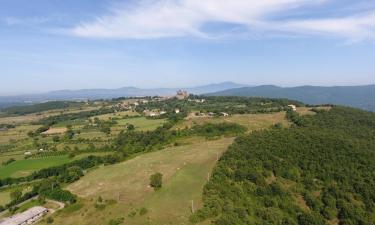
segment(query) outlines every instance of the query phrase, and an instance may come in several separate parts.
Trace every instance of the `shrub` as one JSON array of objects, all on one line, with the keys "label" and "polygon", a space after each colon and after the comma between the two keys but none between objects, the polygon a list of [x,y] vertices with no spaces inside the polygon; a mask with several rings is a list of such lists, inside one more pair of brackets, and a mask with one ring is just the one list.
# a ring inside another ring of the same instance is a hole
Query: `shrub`
[{"label": "shrub", "polygon": [[154,188],[156,190],[162,187],[162,176],[163,176],[160,172],[156,173],[152,175],[151,174],[150,181],[150,186]]},{"label": "shrub", "polygon": [[142,207],[139,212],[139,215],[142,216],[146,214],[147,214],[148,210],[144,207]]}]

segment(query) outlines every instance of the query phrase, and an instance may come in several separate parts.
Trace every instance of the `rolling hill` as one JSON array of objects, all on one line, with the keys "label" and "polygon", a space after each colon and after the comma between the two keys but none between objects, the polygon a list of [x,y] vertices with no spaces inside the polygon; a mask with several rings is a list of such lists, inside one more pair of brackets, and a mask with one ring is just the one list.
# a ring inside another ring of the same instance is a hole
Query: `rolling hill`
[{"label": "rolling hill", "polygon": [[286,88],[270,85],[264,85],[266,86],[247,87],[237,88],[206,94],[212,96],[242,96],[261,97],[282,98],[286,98],[301,101],[308,104],[332,104],[349,106],[359,108],[366,110],[375,111],[375,85],[359,86],[336,86],[332,87],[310,86],[303,86]]},{"label": "rolling hill", "polygon": [[163,88],[145,89],[134,87],[126,87],[115,89],[92,89],[70,90],[61,90],[38,94],[33,94],[13,96],[0,96],[0,108],[18,105],[22,105],[34,103],[38,103],[48,101],[56,101],[79,100],[85,100],[104,99],[108,99],[122,97],[156,96],[163,96],[174,95],[178,90],[182,89],[194,94],[200,94],[212,92],[216,92],[229,89],[244,87],[245,85],[238,84],[231,82],[225,82],[221,83],[211,84],[201,86],[180,88]]}]

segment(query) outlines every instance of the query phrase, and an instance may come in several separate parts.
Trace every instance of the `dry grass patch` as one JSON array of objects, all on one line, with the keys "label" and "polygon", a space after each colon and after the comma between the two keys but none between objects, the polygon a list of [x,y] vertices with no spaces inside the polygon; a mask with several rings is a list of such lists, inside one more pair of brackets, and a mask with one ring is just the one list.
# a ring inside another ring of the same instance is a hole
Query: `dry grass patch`
[{"label": "dry grass patch", "polygon": [[321,106],[319,107],[298,107],[297,110],[297,114],[298,112],[301,116],[310,115],[315,115],[316,113],[311,110],[314,109],[319,110],[323,110],[327,111],[331,110],[332,107],[328,106]]},{"label": "dry grass patch", "polygon": [[54,128],[51,128],[41,134],[49,135],[60,134],[61,134],[65,133],[67,130],[67,128],[63,127],[58,127]]},{"label": "dry grass patch", "polygon": [[[84,207],[77,212],[55,217],[55,224],[107,224],[110,219],[121,217],[125,217],[125,224],[188,224],[188,218],[191,214],[190,206],[193,199],[196,209],[201,207],[202,190],[207,180],[207,176],[211,171],[216,163],[217,156],[224,152],[234,139],[228,138],[212,141],[207,141],[201,138],[195,138],[194,140],[190,140],[193,144],[169,148],[155,152],[144,154],[125,162],[114,165],[102,167],[89,173],[79,181],[69,186],[68,189],[83,199]],[[156,172],[161,172],[163,175],[163,187],[159,190],[155,192],[149,185],[149,176]],[[105,199],[115,199],[117,203],[106,207],[104,210],[98,210],[93,206],[95,201],[100,195]],[[129,213],[136,211],[143,207],[147,208],[148,212],[145,216],[140,216],[139,213],[133,217],[128,216]]]},{"label": "dry grass patch", "polygon": [[277,112],[279,113],[259,114],[237,114],[226,117],[188,117],[187,119],[175,126],[175,129],[182,129],[186,127],[190,128],[195,125],[201,125],[205,123],[220,123],[225,122],[236,123],[241,125],[247,127],[249,131],[257,130],[267,128],[278,123],[282,123],[285,127],[289,126],[289,122],[285,118],[285,112]]}]

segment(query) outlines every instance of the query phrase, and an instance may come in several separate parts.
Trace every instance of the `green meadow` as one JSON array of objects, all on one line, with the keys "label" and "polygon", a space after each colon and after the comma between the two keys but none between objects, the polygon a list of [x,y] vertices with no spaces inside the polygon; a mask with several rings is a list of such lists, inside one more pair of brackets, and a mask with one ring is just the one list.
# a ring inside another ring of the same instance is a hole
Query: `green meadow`
[{"label": "green meadow", "polygon": [[5,166],[1,166],[0,169],[0,178],[13,177],[17,177],[26,176],[37,170],[50,167],[55,166],[61,165],[69,162],[70,160],[68,156],[66,155],[62,155],[64,156],[53,156],[44,158],[30,159],[19,160],[9,164]]}]

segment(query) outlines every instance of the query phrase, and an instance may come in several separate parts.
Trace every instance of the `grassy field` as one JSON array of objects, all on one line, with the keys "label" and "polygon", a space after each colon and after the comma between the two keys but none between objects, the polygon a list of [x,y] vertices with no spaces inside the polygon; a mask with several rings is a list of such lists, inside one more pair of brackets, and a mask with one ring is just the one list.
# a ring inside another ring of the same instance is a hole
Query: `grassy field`
[{"label": "grassy field", "polygon": [[312,111],[312,109],[323,110],[327,110],[327,111],[331,109],[332,108],[328,106],[324,107],[326,106],[323,106],[319,107],[313,107],[315,108],[309,107],[298,107],[297,109],[297,113],[298,113],[303,116],[308,115],[315,115],[316,113]]},{"label": "grassy field", "polygon": [[69,157],[66,155],[62,155],[64,156],[54,156],[43,158],[33,159],[29,159],[16,161],[8,165],[0,167],[1,172],[0,175],[0,180],[1,178],[12,177],[17,177],[24,176],[28,175],[34,171],[41,169],[64,164],[70,161]]},{"label": "grassy field", "polygon": [[148,119],[144,117],[136,117],[134,118],[129,118],[125,119],[117,120],[118,124],[112,128],[113,131],[118,132],[125,129],[125,125],[128,124],[132,124],[134,125],[136,130],[146,131],[153,130],[165,123],[167,121],[164,119]]},{"label": "grassy field", "polygon": [[[75,210],[69,208],[56,215],[54,224],[107,224],[110,219],[125,217],[125,224],[174,224],[188,224],[188,218],[191,213],[191,200],[193,200],[195,209],[201,207],[201,198],[202,190],[208,176],[215,164],[218,156],[227,149],[228,145],[232,143],[233,139],[229,138],[211,141],[199,138],[189,140],[187,145],[169,148],[155,152],[144,154],[125,162],[110,166],[102,167],[89,173],[79,181],[69,186],[69,190],[81,197],[81,201]],[[148,184],[150,175],[160,171],[163,175],[163,188],[155,192]],[[103,209],[94,208],[95,201],[100,196],[107,200],[112,199],[118,203],[109,204]],[[148,211],[147,215],[140,216],[138,210],[144,206]],[[131,216],[132,213],[137,215]]]},{"label": "grassy field", "polygon": [[28,138],[27,133],[30,131],[34,131],[40,127],[39,125],[21,125],[14,128],[10,129],[6,131],[0,131],[0,144],[6,144],[13,141],[17,141],[23,139]]},{"label": "grassy field", "polygon": [[10,194],[12,190],[4,190],[6,191],[1,191],[0,194],[0,205],[4,205],[10,202],[11,198],[10,200]]},{"label": "grassy field", "polygon": [[78,108],[74,108],[54,110],[45,111],[41,113],[34,113],[25,115],[15,116],[11,115],[13,116],[2,115],[0,118],[0,124],[13,124],[28,123],[32,122],[51,116],[55,116],[63,114],[77,113],[87,111],[95,110],[100,108],[100,106],[84,106],[86,107]]},{"label": "grassy field", "polygon": [[262,114],[239,114],[233,115],[226,117],[190,117],[182,122],[175,126],[176,129],[182,129],[186,127],[191,127],[194,125],[199,125],[210,122],[211,123],[217,123],[226,122],[237,123],[244,126],[248,128],[249,131],[253,130],[257,130],[266,128],[278,123],[282,123],[285,126],[289,126],[288,122],[285,118],[285,112],[278,112],[280,113]]},{"label": "grassy field", "polygon": [[95,153],[86,153],[77,155],[73,158],[69,158],[68,155],[54,156],[47,157],[43,158],[31,159],[22,159],[5,166],[0,166],[0,179],[8,177],[17,177],[24,176],[28,175],[34,171],[49,167],[61,165],[75,160],[81,159],[90,155],[105,156],[103,155],[111,154],[111,152],[99,152]]}]

